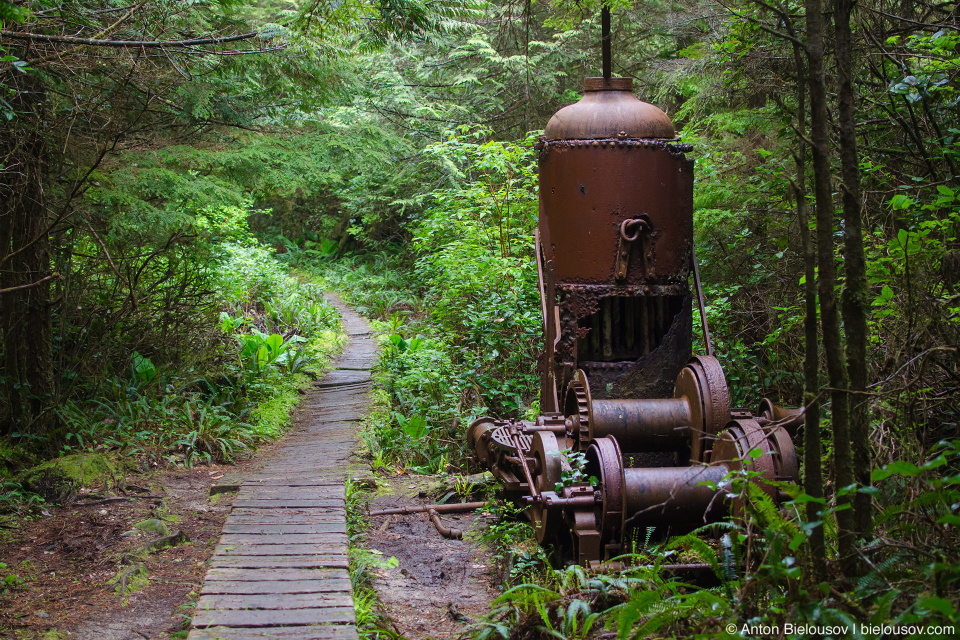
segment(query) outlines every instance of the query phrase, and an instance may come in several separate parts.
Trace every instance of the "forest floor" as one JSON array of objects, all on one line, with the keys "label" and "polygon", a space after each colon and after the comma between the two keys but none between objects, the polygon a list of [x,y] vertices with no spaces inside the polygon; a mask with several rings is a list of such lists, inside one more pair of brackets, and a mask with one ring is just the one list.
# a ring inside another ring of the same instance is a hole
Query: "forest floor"
[{"label": "forest floor", "polygon": [[[109,494],[130,500],[105,502],[107,491],[95,488],[84,490],[71,504],[46,508],[46,513],[15,528],[0,528],[0,562],[6,565],[0,577],[11,576],[0,589],[0,637],[22,640],[154,640],[185,637],[192,609],[210,558],[230,509],[233,493],[209,496],[210,488],[224,474],[239,475],[281,443],[282,439],[237,466],[220,466],[170,470],[143,477],[129,476]],[[465,531],[464,540],[444,540],[423,513],[408,515],[371,518],[364,546],[385,560],[371,567],[371,578],[389,625],[408,640],[456,638],[474,621],[489,611],[489,604],[495,597],[495,563],[479,538],[487,517],[481,514],[442,514],[444,524]],[[386,477],[378,474],[368,508],[374,510],[434,503],[443,484],[434,476],[401,475]],[[143,545],[162,536],[155,523],[162,522],[171,535],[181,530],[189,541],[146,553]],[[135,567],[142,566],[146,573],[136,576]]]},{"label": "forest floor", "polygon": [[[145,477],[130,476],[109,492],[87,488],[66,505],[46,508],[45,513],[14,528],[5,528],[0,535],[0,562],[5,563],[3,592],[0,596],[0,638],[60,640],[66,637],[95,640],[128,640],[185,637],[193,602],[205,574],[205,564],[213,550],[230,507],[231,495],[209,496],[210,487],[228,467],[205,467],[164,471]],[[171,538],[162,548],[150,550],[149,542]],[[186,538],[174,539],[180,531]]]},{"label": "forest floor", "polygon": [[[444,539],[424,513],[415,514],[372,517],[363,547],[376,552],[384,560],[372,568],[372,584],[393,630],[409,640],[435,640],[461,637],[467,628],[490,610],[490,602],[498,596],[495,587],[496,563],[487,545],[480,538],[490,516],[480,513],[458,514],[441,514],[443,525],[464,531],[463,540]],[[443,481],[433,476],[400,475],[392,477],[377,476],[377,491],[369,503],[370,511],[434,504]]]},{"label": "forest floor", "polygon": [[[88,486],[59,507],[49,505],[33,518],[0,525],[0,637],[21,640],[155,640],[185,637],[206,569],[230,510],[233,493],[210,494],[211,487],[225,474],[234,479],[255,471],[286,439],[282,438],[235,465],[166,470],[144,475],[130,474],[108,487]],[[372,551],[368,572],[387,626],[408,640],[452,638],[463,635],[471,624],[489,611],[489,604],[496,596],[496,563],[481,538],[488,516],[481,514],[442,514],[444,524],[464,530],[464,540],[444,540],[423,513],[370,519],[363,546]],[[376,487],[368,496],[370,510],[432,504],[450,490],[446,476],[394,475],[374,475]],[[294,418],[291,434],[311,418],[310,389]],[[351,475],[371,476],[366,460],[351,463]]]}]

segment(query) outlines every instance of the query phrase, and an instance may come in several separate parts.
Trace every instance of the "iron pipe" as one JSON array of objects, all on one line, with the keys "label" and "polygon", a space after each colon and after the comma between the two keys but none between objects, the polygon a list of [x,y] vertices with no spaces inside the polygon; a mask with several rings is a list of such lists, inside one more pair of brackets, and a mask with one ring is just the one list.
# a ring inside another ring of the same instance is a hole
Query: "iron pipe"
[{"label": "iron pipe", "polygon": [[428,511],[428,513],[430,519],[441,536],[448,539],[455,539],[457,540],[462,539],[462,530],[455,528],[449,528],[443,525],[436,510],[432,509]]},{"label": "iron pipe", "polygon": [[487,505],[487,502],[471,502],[468,503],[439,504],[388,509],[369,512],[367,515],[371,517],[389,515],[398,515],[433,511],[449,513],[458,513],[471,511],[480,509]]}]

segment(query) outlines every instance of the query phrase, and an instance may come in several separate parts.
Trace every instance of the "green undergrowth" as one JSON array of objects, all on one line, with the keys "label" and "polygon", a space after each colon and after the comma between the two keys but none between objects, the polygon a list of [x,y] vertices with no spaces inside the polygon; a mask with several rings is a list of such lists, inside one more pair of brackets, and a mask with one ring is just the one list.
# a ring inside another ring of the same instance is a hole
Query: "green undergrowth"
[{"label": "green undergrowth", "polygon": [[286,240],[285,261],[317,276],[371,320],[380,336],[381,352],[375,375],[385,395],[364,436],[375,465],[422,473],[468,470],[464,432],[471,421],[481,415],[518,417],[538,407],[538,379],[533,366],[542,340],[532,236],[537,217],[534,138],[518,143],[486,141],[483,132],[454,136],[425,150],[425,161],[441,173],[441,187],[433,190],[409,228],[412,236],[403,246],[381,245],[379,249],[336,256],[335,246],[305,238]]},{"label": "green undergrowth", "polygon": [[216,247],[215,270],[209,273],[211,292],[219,300],[202,319],[203,330],[196,336],[198,355],[169,363],[134,350],[130,355],[127,370],[103,380],[88,398],[63,401],[56,412],[62,426],[57,436],[62,443],[57,459],[39,466],[27,464],[29,457],[14,464],[15,447],[6,455],[8,475],[18,466],[31,468],[18,476],[10,476],[0,497],[0,505],[15,508],[30,503],[29,496],[36,494],[48,501],[64,499],[78,488],[131,469],[151,469],[165,465],[190,466],[233,461],[236,457],[280,436],[289,423],[290,413],[311,381],[323,374],[332,356],[342,348],[343,334],[335,308],[324,300],[320,284],[303,275],[290,276],[271,250],[248,238],[244,242],[224,243]]},{"label": "green undergrowth", "polygon": [[366,507],[369,497],[358,484],[348,479],[346,485],[346,512],[349,547],[349,567],[358,632],[363,640],[377,640],[381,638],[400,638],[397,633],[387,628],[388,619],[372,583],[371,572],[379,568],[391,568],[397,566],[396,558],[385,558],[380,554],[363,546],[369,524],[366,517]]},{"label": "green undergrowth", "polygon": [[[859,550],[870,569],[860,576],[845,578],[838,572],[835,504],[824,502],[821,513],[827,534],[828,566],[816,562],[811,551],[810,534],[817,523],[805,522],[802,513],[805,503],[816,500],[790,485],[774,484],[794,497],[782,512],[770,498],[757,472],[749,468],[729,474],[715,489],[736,497],[744,507],[743,518],[703,527],[687,535],[657,540],[651,530],[632,539],[628,553],[601,571],[587,571],[577,565],[554,570],[546,560],[531,553],[529,527],[506,514],[486,532],[507,560],[503,592],[491,605],[491,613],[473,627],[470,636],[480,640],[615,637],[619,640],[663,638],[827,637],[872,640],[891,636],[882,627],[902,627],[902,638],[955,637],[960,629],[960,580],[954,512],[960,442],[942,443],[924,465],[892,464],[873,473],[878,493],[903,495],[905,502],[883,509],[878,516],[889,536],[863,543]],[[701,565],[700,573],[665,571],[664,565]],[[917,513],[925,513],[929,530],[915,526]],[[921,547],[928,562],[917,562],[913,552]]]}]

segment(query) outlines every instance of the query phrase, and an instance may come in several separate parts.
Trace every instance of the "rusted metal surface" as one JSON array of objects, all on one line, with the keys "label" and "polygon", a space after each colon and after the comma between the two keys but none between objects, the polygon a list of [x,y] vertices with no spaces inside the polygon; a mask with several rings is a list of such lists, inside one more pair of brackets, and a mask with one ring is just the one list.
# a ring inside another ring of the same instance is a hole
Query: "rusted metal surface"
[{"label": "rusted metal surface", "polygon": [[686,467],[624,469],[624,512],[626,516],[624,526],[640,528],[655,527],[661,531],[661,536],[666,529],[672,533],[685,533],[697,527],[722,519],[728,512],[726,501],[711,484],[715,486],[728,472],[724,466],[693,466]]},{"label": "rusted metal surface", "polygon": [[673,124],[665,113],[653,105],[641,101],[632,95],[632,78],[585,78],[584,88],[585,92],[581,100],[558,111],[547,124],[544,130],[545,140],[597,140],[656,139],[673,140],[676,134]]},{"label": "rusted metal surface", "polygon": [[404,515],[423,512],[436,511],[439,513],[463,513],[480,509],[487,506],[488,502],[472,502],[468,503],[436,504],[431,505],[417,506],[371,511],[366,515],[373,517],[388,515]]},{"label": "rusted metal surface", "polygon": [[589,421],[589,435],[592,440],[609,436],[614,437],[623,449],[629,451],[681,451],[688,446],[690,439],[690,425],[691,415],[689,403],[684,398],[676,399],[649,399],[645,400],[625,399],[594,401],[591,406]]},{"label": "rusted metal surface", "polygon": [[755,414],[764,426],[775,424],[784,428],[791,438],[796,438],[800,428],[804,423],[804,409],[783,408],[774,404],[767,398],[763,398]]},{"label": "rusted metal surface", "polygon": [[429,517],[429,518],[441,536],[445,538],[458,540],[462,539],[463,531],[457,528],[447,527],[443,524],[436,509],[431,509],[427,512]]},{"label": "rusted metal surface", "polygon": [[[557,283],[656,285],[687,282],[692,236],[692,163],[681,153],[674,153],[668,145],[643,144],[639,141],[594,141],[553,142],[545,144],[540,156],[540,233],[546,260],[554,260]],[[622,222],[646,216],[650,228],[644,235],[642,253],[638,243],[632,243],[631,249],[636,258],[621,280],[615,277],[615,260]]]},{"label": "rusted metal surface", "polygon": [[[676,143],[674,127],[662,111],[633,97],[629,78],[587,78],[584,99],[558,112],[548,124],[540,147],[540,219],[535,241],[545,349],[540,359],[542,416],[532,421],[480,418],[468,428],[467,439],[480,461],[503,482],[503,493],[524,507],[540,542],[567,560],[594,567],[624,554],[629,536],[652,528],[656,537],[689,531],[743,511],[741,504],[720,487],[725,477],[751,464],[753,478],[775,502],[787,498],[771,481],[797,481],[798,464],[788,427],[795,427],[801,418],[766,401],[755,416],[747,410],[732,410],[724,372],[713,354],[693,247],[692,208],[693,163],[684,155],[692,148]],[[708,354],[691,357],[694,296],[698,302]]]}]

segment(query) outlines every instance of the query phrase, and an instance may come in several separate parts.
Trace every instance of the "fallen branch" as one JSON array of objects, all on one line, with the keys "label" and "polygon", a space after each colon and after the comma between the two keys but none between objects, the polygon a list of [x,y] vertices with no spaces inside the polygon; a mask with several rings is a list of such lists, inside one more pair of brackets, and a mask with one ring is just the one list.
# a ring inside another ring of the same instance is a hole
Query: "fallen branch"
[{"label": "fallen branch", "polygon": [[147,495],[138,496],[122,497],[114,497],[93,501],[84,501],[82,500],[75,503],[78,506],[96,506],[120,502],[128,502],[137,499],[151,499],[162,500],[163,496]]},{"label": "fallen branch", "polygon": [[150,553],[154,553],[170,546],[176,546],[180,544],[184,544],[190,542],[189,537],[180,530],[178,530],[169,535],[157,538],[146,543],[140,550]]}]

